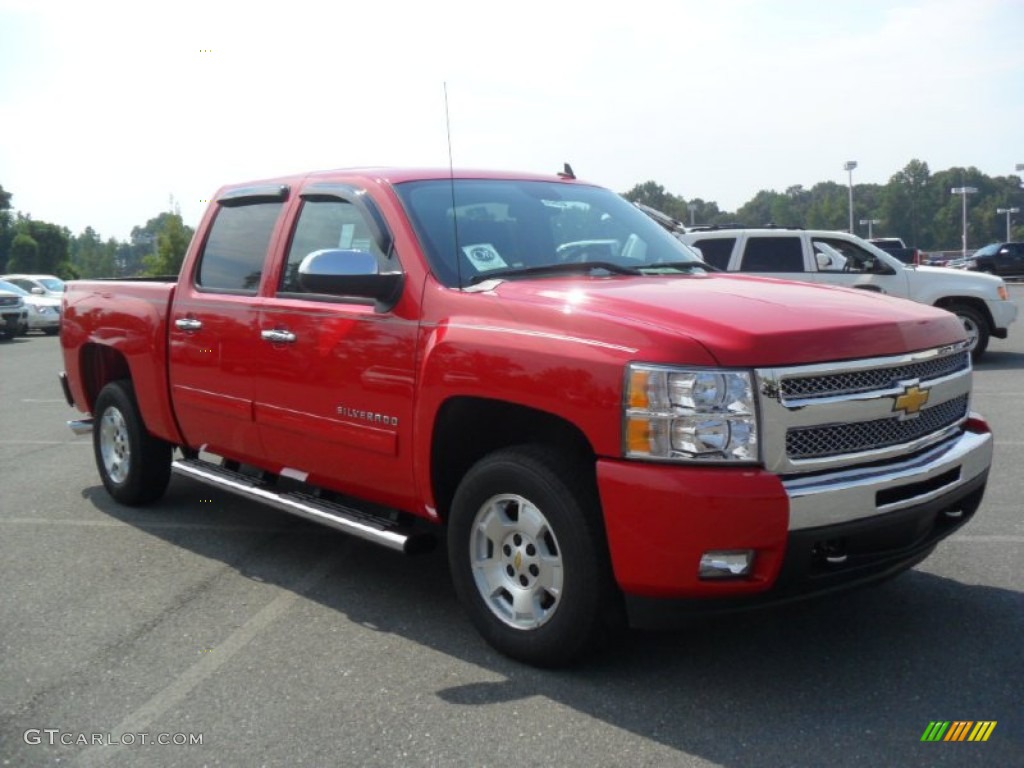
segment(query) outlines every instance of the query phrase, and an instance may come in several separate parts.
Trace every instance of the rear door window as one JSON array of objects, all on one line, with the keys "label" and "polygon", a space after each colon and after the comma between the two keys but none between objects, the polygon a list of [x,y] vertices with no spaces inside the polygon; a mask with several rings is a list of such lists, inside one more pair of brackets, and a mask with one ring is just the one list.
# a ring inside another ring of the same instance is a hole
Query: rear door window
[{"label": "rear door window", "polygon": [[272,235],[284,202],[274,201],[220,207],[200,256],[196,274],[196,285],[206,291],[256,295]]},{"label": "rear door window", "polygon": [[753,272],[772,272],[801,273],[805,271],[801,239],[797,237],[755,237],[748,238],[741,263],[739,267],[740,271]]},{"label": "rear door window", "polygon": [[692,245],[700,249],[705,262],[721,270],[727,270],[736,239],[732,238],[705,238],[694,241]]}]

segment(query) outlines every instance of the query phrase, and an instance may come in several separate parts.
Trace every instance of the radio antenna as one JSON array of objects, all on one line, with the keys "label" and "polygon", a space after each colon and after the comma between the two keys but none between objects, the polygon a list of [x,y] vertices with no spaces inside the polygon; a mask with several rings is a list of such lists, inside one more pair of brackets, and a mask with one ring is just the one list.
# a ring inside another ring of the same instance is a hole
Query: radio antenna
[{"label": "radio antenna", "polygon": [[451,135],[447,85],[446,81],[443,82],[446,126],[449,164],[449,175],[452,211],[452,218],[454,241],[454,254],[458,288],[463,289],[461,274],[461,263],[459,245],[458,220],[456,205]]}]

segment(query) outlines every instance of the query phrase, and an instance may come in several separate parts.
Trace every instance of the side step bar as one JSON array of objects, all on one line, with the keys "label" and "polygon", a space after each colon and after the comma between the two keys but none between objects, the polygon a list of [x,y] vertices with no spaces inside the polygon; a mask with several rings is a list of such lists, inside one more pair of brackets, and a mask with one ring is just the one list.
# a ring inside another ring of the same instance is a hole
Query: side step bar
[{"label": "side step bar", "polygon": [[172,471],[179,475],[192,478],[243,497],[261,502],[275,508],[330,527],[405,554],[417,554],[434,548],[435,540],[430,534],[419,532],[383,517],[297,491],[281,491],[259,478],[221,467],[210,462],[195,458],[178,460],[172,462]]}]

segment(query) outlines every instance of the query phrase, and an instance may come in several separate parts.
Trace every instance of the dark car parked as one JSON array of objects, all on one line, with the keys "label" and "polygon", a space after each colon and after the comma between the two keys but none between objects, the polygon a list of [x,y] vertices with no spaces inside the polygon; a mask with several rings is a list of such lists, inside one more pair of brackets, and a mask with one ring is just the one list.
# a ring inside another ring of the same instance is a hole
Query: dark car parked
[{"label": "dark car parked", "polygon": [[989,273],[1004,277],[1024,277],[1024,242],[1006,242],[989,244],[978,250],[967,260],[965,266],[972,270]]}]

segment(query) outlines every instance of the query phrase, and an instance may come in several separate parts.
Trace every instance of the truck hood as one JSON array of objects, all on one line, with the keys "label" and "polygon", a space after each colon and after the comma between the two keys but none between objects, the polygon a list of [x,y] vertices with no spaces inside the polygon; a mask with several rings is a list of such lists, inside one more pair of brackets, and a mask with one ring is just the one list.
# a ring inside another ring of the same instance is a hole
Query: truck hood
[{"label": "truck hood", "polygon": [[576,335],[635,348],[635,358],[654,362],[671,360],[671,353],[684,338],[702,345],[718,365],[745,367],[802,364],[898,354],[954,343],[966,339],[960,321],[950,313],[913,302],[853,289],[811,285],[766,278],[714,274],[702,276],[548,278],[504,281],[491,289],[514,319],[523,326],[563,333],[569,328]]}]

